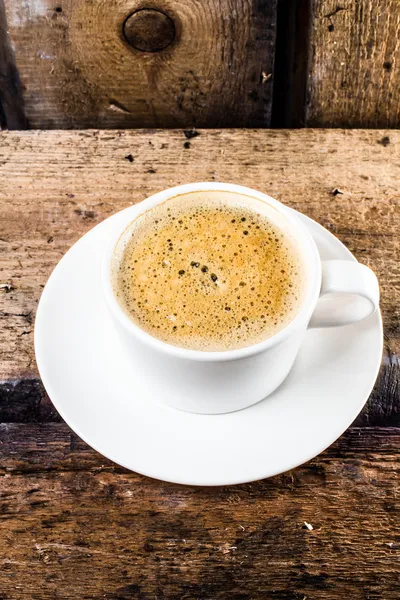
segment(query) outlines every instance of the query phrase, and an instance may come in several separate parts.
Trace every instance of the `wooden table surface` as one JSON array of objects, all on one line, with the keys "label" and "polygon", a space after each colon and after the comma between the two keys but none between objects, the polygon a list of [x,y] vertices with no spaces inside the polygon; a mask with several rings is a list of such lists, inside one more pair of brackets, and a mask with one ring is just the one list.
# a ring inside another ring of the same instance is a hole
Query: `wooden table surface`
[{"label": "wooden table surface", "polygon": [[[398,479],[400,428],[399,368],[400,232],[400,133],[395,131],[307,130],[294,131],[254,130],[203,131],[189,141],[182,131],[108,131],[3,132],[0,136],[1,363],[0,376],[0,598],[6,600],[88,599],[191,600],[324,600],[328,599],[391,600],[400,598],[399,566],[400,540],[398,509]],[[111,214],[163,188],[198,180],[230,181],[258,188],[312,217],[337,235],[358,258],[373,268],[380,279],[385,333],[384,354],[380,376],[368,403],[351,428],[323,454],[294,471],[266,480],[242,486],[206,489],[167,484],[131,473],[107,460],[83,443],[62,421],[43,390],[34,361],[33,330],[36,306],[49,274],[63,254],[82,234]]]}]

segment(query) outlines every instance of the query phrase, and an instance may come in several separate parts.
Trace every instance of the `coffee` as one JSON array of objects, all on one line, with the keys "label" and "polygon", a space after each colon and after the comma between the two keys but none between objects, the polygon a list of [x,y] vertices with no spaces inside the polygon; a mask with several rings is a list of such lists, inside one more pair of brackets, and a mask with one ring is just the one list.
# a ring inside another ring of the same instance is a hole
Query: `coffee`
[{"label": "coffee", "polygon": [[272,207],[256,199],[225,191],[196,191],[172,198],[156,206],[137,218],[125,231],[117,244],[112,261],[112,278],[114,293],[124,310],[136,324],[151,335],[168,343],[184,348],[208,351],[224,351],[252,345],[270,337],[286,326],[297,313],[303,296],[304,278],[300,256],[293,238],[285,229],[285,219]]}]

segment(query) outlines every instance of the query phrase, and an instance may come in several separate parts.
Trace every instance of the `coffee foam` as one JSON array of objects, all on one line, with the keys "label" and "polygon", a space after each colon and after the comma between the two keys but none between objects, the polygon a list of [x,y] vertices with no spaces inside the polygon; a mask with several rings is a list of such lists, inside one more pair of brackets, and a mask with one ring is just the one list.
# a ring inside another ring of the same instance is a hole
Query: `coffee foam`
[{"label": "coffee foam", "polygon": [[249,346],[272,336],[288,324],[298,311],[303,296],[304,272],[296,243],[289,231],[286,219],[270,205],[251,197],[224,191],[196,191],[172,198],[141,215],[127,228],[117,244],[112,261],[112,279],[114,291],[120,304],[133,321],[150,334],[168,343],[185,348],[208,351],[221,351]]}]

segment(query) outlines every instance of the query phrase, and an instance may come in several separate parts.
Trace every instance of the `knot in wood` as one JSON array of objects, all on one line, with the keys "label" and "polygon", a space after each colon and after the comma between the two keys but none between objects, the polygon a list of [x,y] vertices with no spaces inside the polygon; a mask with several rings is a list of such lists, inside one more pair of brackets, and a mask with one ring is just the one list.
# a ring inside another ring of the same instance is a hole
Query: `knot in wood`
[{"label": "knot in wood", "polygon": [[124,36],[128,43],[136,49],[145,52],[157,52],[163,50],[171,44],[175,37],[175,26],[173,21],[168,15],[157,9],[140,9],[128,16],[124,23],[123,28]]}]

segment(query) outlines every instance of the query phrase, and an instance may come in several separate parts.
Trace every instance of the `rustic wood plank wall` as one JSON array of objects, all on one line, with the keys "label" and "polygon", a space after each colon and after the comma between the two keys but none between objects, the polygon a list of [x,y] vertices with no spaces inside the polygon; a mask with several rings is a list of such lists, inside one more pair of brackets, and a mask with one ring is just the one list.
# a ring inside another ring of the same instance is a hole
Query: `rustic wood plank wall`
[{"label": "rustic wood plank wall", "polygon": [[396,0],[343,0],[340,4],[335,0],[191,0],[183,3],[176,0],[95,0],[44,0],[30,4],[19,0],[0,0],[0,101],[3,125],[10,128],[159,127],[193,126],[206,127],[268,127],[272,124],[276,127],[398,127],[400,122],[400,2]]},{"label": "rustic wood plank wall", "polygon": [[311,42],[308,87],[308,104],[305,121],[309,127],[400,127],[400,0],[314,0],[314,8],[311,32]]},{"label": "rustic wood plank wall", "polygon": [[[66,128],[165,127],[194,126],[221,127],[268,126],[270,122],[276,17],[276,0],[162,0],[97,0],[91,3],[84,0],[44,0],[32,3],[19,0],[4,0],[8,31],[7,60],[15,52],[13,69],[20,74],[19,104],[27,119],[19,121],[22,128],[27,122],[31,128]],[[15,77],[6,75],[0,82],[8,109],[7,89],[15,83]],[[11,119],[8,126],[15,127],[15,119]],[[128,17],[137,10],[134,19]]]}]

